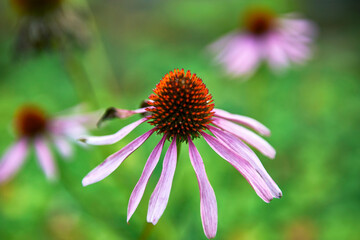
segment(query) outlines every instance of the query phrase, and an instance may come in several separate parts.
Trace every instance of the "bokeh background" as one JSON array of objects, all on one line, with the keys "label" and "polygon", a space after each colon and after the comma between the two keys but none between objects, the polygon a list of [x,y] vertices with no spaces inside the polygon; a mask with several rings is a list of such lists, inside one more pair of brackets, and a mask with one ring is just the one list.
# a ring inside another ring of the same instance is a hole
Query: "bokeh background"
[{"label": "bokeh background", "polygon": [[[16,139],[12,122],[17,108],[26,103],[36,103],[52,115],[83,102],[87,102],[91,110],[104,109],[111,106],[134,109],[147,97],[163,75],[175,68],[189,69],[200,76],[208,86],[218,108],[253,117],[272,129],[272,135],[267,140],[277,149],[277,157],[272,161],[258,153],[265,167],[283,191],[283,197],[266,204],[255,193],[246,181],[232,166],[222,159],[201,139],[194,141],[204,160],[209,179],[218,198],[219,225],[216,239],[287,239],[296,240],[319,239],[358,239],[360,235],[360,149],[359,145],[360,127],[360,50],[359,1],[328,0],[304,1],[282,0],[274,1],[196,0],[135,0],[131,1],[107,0],[69,0],[66,4],[79,10],[89,24],[92,37],[90,46],[84,51],[74,50],[70,58],[58,51],[46,51],[19,59],[13,57],[14,42],[17,34],[17,15],[7,0],[0,3],[0,154]],[[178,163],[168,206],[158,224],[154,228],[145,223],[148,201],[161,173],[160,163],[150,180],[142,200],[130,223],[126,224],[126,212],[129,197],[141,173],[146,160],[159,137],[154,136],[133,154],[111,175],[104,180],[85,188],[81,186],[81,179],[105,158],[148,129],[149,125],[139,127],[123,140],[115,145],[84,148],[78,147],[72,162],[64,162],[58,154],[56,158],[60,173],[60,181],[53,183],[47,182],[32,151],[21,171],[11,180],[0,186],[0,239],[204,239],[199,210],[199,193],[196,178],[189,160],[187,146],[183,146]],[[299,12],[316,23],[319,29],[312,60],[302,66],[293,66],[282,74],[274,74],[265,65],[248,81],[228,78],[219,66],[214,65],[204,48],[220,36],[238,27],[241,12],[254,4],[268,7],[277,13]],[[93,135],[110,134],[138,117],[127,120],[113,120],[103,127],[92,131]]]}]

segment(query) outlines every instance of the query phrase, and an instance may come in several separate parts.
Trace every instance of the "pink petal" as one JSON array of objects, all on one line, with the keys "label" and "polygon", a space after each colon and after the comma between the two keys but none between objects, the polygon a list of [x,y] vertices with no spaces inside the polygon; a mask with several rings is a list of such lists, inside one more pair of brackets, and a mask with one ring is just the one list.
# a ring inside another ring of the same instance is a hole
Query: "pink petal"
[{"label": "pink petal", "polygon": [[281,37],[280,38],[281,34],[275,32],[268,35],[264,41],[264,50],[266,54],[265,54],[267,58],[269,64],[273,69],[277,71],[287,67],[289,63],[287,55],[285,50],[283,46],[283,41],[284,41]]},{"label": "pink petal", "polygon": [[22,138],[16,143],[9,148],[8,148],[6,152],[2,158],[0,164],[0,183],[8,179],[14,175],[19,169],[22,165],[24,161],[27,154],[28,148],[28,141],[24,138]]},{"label": "pink petal", "polygon": [[154,191],[151,196],[149,203],[147,217],[147,222],[150,222],[155,225],[158,221],[162,215],[167,205],[174,175],[177,161],[177,154],[176,137],[174,137],[165,156],[163,163],[163,169],[159,180]]},{"label": "pink petal", "polygon": [[129,200],[127,218],[127,222],[128,222],[135,211],[137,207],[140,202],[144,192],[149,179],[159,160],[164,143],[166,139],[166,135],[164,135],[160,142],[159,142],[150,155],[146,163],[141,176],[132,193]]},{"label": "pink petal", "polygon": [[207,177],[203,161],[198,151],[192,141],[190,137],[188,138],[189,144],[189,154],[192,165],[196,174],[199,186],[200,194],[200,199],[201,217],[204,231],[206,236],[210,239],[215,237],[217,229],[218,218],[217,209],[217,204],[215,194],[213,189]]},{"label": "pink petal", "polygon": [[119,119],[127,118],[135,114],[144,113],[146,113],[148,108],[152,108],[152,106],[148,106],[150,107],[146,107],[134,110],[119,109],[112,107],[107,109],[100,119],[97,124],[98,127],[105,121],[116,118],[121,118]]},{"label": "pink petal", "polygon": [[129,133],[142,123],[144,123],[147,119],[148,118],[143,118],[139,120],[128,125],[124,127],[114,134],[110,135],[103,136],[99,136],[97,137],[93,136],[82,138],[79,139],[79,141],[85,142],[85,143],[93,145],[107,145],[115,143],[119,141],[129,134]]},{"label": "pink petal", "polygon": [[317,29],[315,25],[310,21],[309,20],[291,17],[286,17],[282,19],[281,18],[280,23],[281,25],[280,30],[286,32],[287,35],[291,35],[299,41],[306,42],[312,42],[314,38],[315,38],[317,33]]},{"label": "pink petal", "polygon": [[238,53],[231,58],[228,56],[226,63],[228,73],[237,76],[245,75],[248,76],[252,75],[255,70],[260,62],[262,57],[261,50],[261,46],[259,43],[258,39],[248,35],[243,37],[243,41],[236,46],[233,46],[235,50],[237,46]]},{"label": "pink petal", "polygon": [[219,140],[209,135],[204,132],[200,132],[206,141],[210,146],[216,153],[227,161],[237,169],[245,178],[253,188],[260,198],[262,198],[266,202],[270,202],[273,198],[272,194],[267,185],[255,169],[248,162],[243,159],[235,152],[226,146]]},{"label": "pink petal", "polygon": [[135,109],[137,110],[132,110],[120,109],[114,108],[116,112],[116,116],[119,118],[126,118],[131,116],[135,114],[138,114],[147,112],[147,110],[145,110],[149,107],[144,107],[146,108]]},{"label": "pink petal", "polygon": [[222,37],[218,39],[214,42],[209,45],[208,47],[209,51],[215,54],[219,54],[219,52],[224,51],[227,46],[228,46],[229,42],[230,42],[238,36],[239,36],[239,32],[236,31],[234,32],[229,33]]},{"label": "pink petal", "polygon": [[151,129],[151,130],[142,135],[134,140],[119,151],[111,155],[106,159],[99,165],[83,178],[82,182],[83,186],[86,186],[97,182],[103,179],[109,175],[118,168],[121,163],[132,153],[139,147],[152,135],[155,130],[156,129]]},{"label": "pink petal", "polygon": [[311,54],[310,47],[305,44],[295,40],[287,39],[284,42],[284,48],[287,53],[288,57],[292,60],[291,61],[298,63],[302,63],[307,60],[311,57]]},{"label": "pink petal", "polygon": [[240,115],[230,113],[224,110],[220,109],[214,109],[215,113],[214,116],[225,119],[231,121],[241,124],[242,124],[251,128],[263,135],[269,136],[270,134],[270,130],[262,124],[256,120],[252,118]]},{"label": "pink petal", "polygon": [[76,140],[81,136],[87,134],[87,130],[86,129],[83,125],[71,120],[72,119],[61,119],[57,118],[52,120],[51,119],[49,128],[50,132],[56,135],[62,135],[66,136],[71,139]]},{"label": "pink petal", "polygon": [[216,56],[215,61],[220,63],[224,65],[228,73],[234,76],[238,76],[243,75],[250,76],[254,71],[257,67],[261,59],[260,49],[256,39],[249,35],[237,32],[232,32],[214,43],[210,45],[210,49]]},{"label": "pink petal", "polygon": [[233,36],[224,48],[223,52],[219,55],[219,59],[218,57],[219,62],[227,63],[231,63],[235,60],[237,59],[246,51],[248,43],[252,42],[252,38],[245,34],[239,33],[237,33],[237,34]]},{"label": "pink petal", "polygon": [[267,172],[263,166],[261,162],[254,152],[245,144],[239,139],[230,133],[228,133],[212,126],[208,126],[208,129],[229,148],[236,152],[240,157],[250,163],[256,170],[263,179],[269,188],[272,193],[273,197],[278,198],[282,196],[282,192]]},{"label": "pink petal", "polygon": [[42,137],[38,137],[34,140],[34,144],[36,152],[38,159],[38,161],[46,176],[49,180],[53,180],[57,177],[55,176],[57,175],[53,157],[48,146],[47,145],[45,141]]},{"label": "pink petal", "polygon": [[95,127],[101,113],[98,111],[96,112],[95,112],[84,114],[77,114],[67,115],[57,116],[57,117],[53,119],[53,121],[64,122],[69,122],[78,124],[84,126],[91,127]]},{"label": "pink petal", "polygon": [[70,144],[65,138],[66,137],[60,136],[53,136],[53,140],[56,147],[59,152],[64,159],[68,160],[73,154],[73,150]]},{"label": "pink petal", "polygon": [[266,156],[270,158],[274,158],[276,153],[275,149],[266,141],[262,138],[249,130],[239,125],[238,125],[226,120],[214,117],[212,120],[212,123],[220,128],[221,128],[233,134],[244,141],[248,143],[257,149]]}]

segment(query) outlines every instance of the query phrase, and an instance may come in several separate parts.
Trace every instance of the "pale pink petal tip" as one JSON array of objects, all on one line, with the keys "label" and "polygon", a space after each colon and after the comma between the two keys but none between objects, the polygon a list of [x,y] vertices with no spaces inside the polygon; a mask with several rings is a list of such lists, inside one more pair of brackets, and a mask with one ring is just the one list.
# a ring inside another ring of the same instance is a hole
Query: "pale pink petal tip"
[{"label": "pale pink petal tip", "polygon": [[64,159],[68,160],[72,157],[73,153],[73,150],[70,144],[64,137],[60,136],[54,136],[53,139],[55,145],[58,151]]},{"label": "pale pink petal tip", "polygon": [[166,139],[166,135],[164,135],[160,142],[159,142],[150,155],[146,163],[141,176],[138,182],[132,192],[129,201],[127,215],[127,222],[128,222],[135,211],[137,207],[140,202],[146,187],[148,181],[159,160],[163,147],[164,143]]},{"label": "pale pink petal tip", "polygon": [[249,130],[241,126],[224,119],[214,117],[212,120],[212,123],[220,128],[225,130],[225,131],[229,132],[251,145],[257,149],[263,154],[268,157],[273,159],[275,157],[276,153],[275,149],[266,141],[262,138],[256,134]]},{"label": "pale pink petal tip", "polygon": [[224,143],[206,133],[201,132],[201,134],[212,149],[220,156],[227,161],[237,169],[245,178],[250,184],[261,199],[262,198],[265,202],[269,202],[274,198],[273,194],[271,190],[264,180],[254,168],[250,163],[245,160],[235,152],[224,144]]},{"label": "pale pink petal tip", "polygon": [[151,223],[154,225],[156,224],[162,215],[167,205],[169,197],[174,175],[177,161],[177,153],[176,138],[175,136],[167,151],[164,159],[162,173],[153,193],[152,194],[149,203],[147,217],[147,222]]},{"label": "pale pink petal tip", "polygon": [[57,171],[54,160],[49,148],[46,143],[44,139],[41,137],[37,137],[34,143],[36,152],[38,159],[38,161],[45,174],[49,181],[50,180],[55,180],[57,177]]},{"label": "pale pink petal tip", "polygon": [[88,174],[86,175],[82,181],[82,185],[85,186],[95,183],[103,179],[109,175],[118,168],[123,161],[132,153],[139,147],[151,136],[155,129],[151,129],[151,130],[142,135],[134,140],[119,151],[111,155],[106,159],[99,165]]},{"label": "pale pink petal tip", "polygon": [[22,165],[24,161],[28,151],[28,145],[27,140],[23,138],[9,148],[8,149],[2,158],[0,164],[0,183],[5,181],[12,177],[19,169]]},{"label": "pale pink petal tip", "polygon": [[207,177],[203,161],[200,155],[192,141],[190,137],[188,138],[189,144],[189,152],[191,163],[193,167],[196,174],[199,186],[200,192],[200,210],[202,222],[203,227],[205,235],[210,239],[216,237],[218,219],[217,204],[215,194],[213,189]]},{"label": "pale pink petal tip", "polygon": [[91,136],[77,139],[80,141],[91,145],[106,145],[113,144],[121,140],[122,139],[138,126],[143,123],[147,120],[147,118],[143,118],[139,120],[128,125],[124,127],[114,134],[110,135],[102,136],[97,136],[99,137]]},{"label": "pale pink petal tip", "polygon": [[266,183],[274,198],[279,198],[282,196],[282,192],[275,182],[267,172],[263,166],[260,160],[252,150],[248,146],[235,136],[230,133],[226,132],[222,130],[212,126],[208,126],[208,129],[220,140],[229,148],[236,152],[239,156],[241,158],[250,163],[253,167],[258,173],[265,182]]},{"label": "pale pink petal tip", "polygon": [[221,109],[214,109],[215,114],[214,115],[214,116],[225,119],[231,121],[241,124],[242,124],[253,129],[261,134],[266,136],[270,136],[271,133],[269,129],[265,126],[256,120],[252,118],[245,116],[234,114],[233,114]]}]

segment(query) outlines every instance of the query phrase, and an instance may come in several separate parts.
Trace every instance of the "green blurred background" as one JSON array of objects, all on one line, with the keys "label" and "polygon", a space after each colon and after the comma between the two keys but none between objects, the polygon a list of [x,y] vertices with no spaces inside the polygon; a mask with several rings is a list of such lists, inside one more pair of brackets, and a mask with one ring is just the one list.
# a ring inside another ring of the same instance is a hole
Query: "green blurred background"
[{"label": "green blurred background", "polygon": [[[6,0],[0,3],[0,154],[16,139],[12,124],[15,110],[24,103],[36,103],[53,114],[83,102],[88,102],[93,110],[111,107],[134,109],[147,97],[163,75],[175,68],[189,69],[203,79],[213,96],[216,107],[255,118],[270,128],[273,134],[267,139],[277,150],[276,159],[270,160],[258,153],[265,167],[283,191],[283,198],[267,204],[260,199],[246,181],[232,166],[222,159],[201,139],[195,141],[206,167],[209,179],[217,195],[219,218],[217,239],[359,239],[360,233],[360,150],[359,143],[360,129],[359,10],[357,1],[324,0],[312,1],[255,1],[215,0],[207,1],[145,0],[123,1],[77,0],[66,3],[82,12],[89,22],[93,36],[90,48],[86,52],[72,51],[72,62],[56,51],[46,52],[15,61],[12,52],[17,29],[17,16]],[[126,221],[126,211],[129,197],[141,173],[146,159],[160,137],[154,136],[133,154],[111,175],[99,183],[84,188],[80,185],[82,178],[105,158],[148,129],[148,124],[139,127],[123,140],[115,145],[84,148],[77,147],[73,162],[65,162],[55,153],[61,179],[55,183],[47,182],[32,151],[23,168],[13,179],[0,186],[0,239],[146,239],[205,239],[200,218],[198,184],[187,153],[187,146],[183,146],[175,176],[168,206],[158,224],[152,229],[146,222],[148,200],[161,173],[160,163],[149,182],[142,201],[128,225]],[[254,4],[268,6],[277,13],[300,12],[317,23],[319,30],[312,60],[302,66],[294,66],[280,75],[274,74],[264,65],[246,82],[226,77],[218,66],[213,65],[205,49],[208,44],[238,26],[241,12]],[[134,120],[137,116],[127,120],[115,120],[91,133],[95,135],[110,134]],[[94,92],[88,92],[89,86],[84,78],[91,82]]]}]

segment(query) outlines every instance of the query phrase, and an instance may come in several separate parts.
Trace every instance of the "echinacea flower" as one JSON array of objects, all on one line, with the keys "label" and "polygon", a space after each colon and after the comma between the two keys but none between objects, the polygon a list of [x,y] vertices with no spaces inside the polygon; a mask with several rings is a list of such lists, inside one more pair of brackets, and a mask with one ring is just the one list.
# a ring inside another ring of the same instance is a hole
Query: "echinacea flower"
[{"label": "echinacea flower", "polygon": [[11,0],[12,5],[19,15],[19,31],[15,45],[15,52],[17,56],[22,54],[25,52],[38,52],[47,49],[63,49],[71,45],[82,48],[86,46],[89,40],[89,34],[87,26],[81,17],[70,7],[66,5],[64,0]]},{"label": "echinacea flower", "polygon": [[[189,145],[190,160],[197,176],[200,192],[200,211],[205,235],[209,238],[215,237],[217,229],[217,203],[213,189],[210,184],[206,174],[203,161],[193,142],[196,138],[203,137],[213,150],[237,169],[247,180],[262,199],[267,202],[282,195],[281,191],[266,171],[257,156],[244,142],[248,143],[270,158],[275,157],[275,150],[263,139],[240,124],[247,126],[264,135],[269,135],[270,131],[258,121],[248,117],[232,114],[223,110],[214,108],[212,97],[205,85],[195,74],[191,75],[190,71],[176,70],[164,76],[147,101],[148,107],[135,110],[128,110],[111,108],[105,115],[105,119],[112,117],[124,118],[136,114],[144,114],[142,118],[126,126],[113,135],[84,138],[80,140],[89,144],[98,145],[112,144],[122,139],[140,124],[148,122],[153,128],[137,138],[119,151],[113,154],[88,174],[82,181],[84,186],[100,181],[109,175],[133,152],[138,148],[155,132],[163,137],[153,150],[146,163],[143,172],[130,197],[127,215],[127,222],[131,218],[141,199],[148,181],[159,160],[165,141],[169,139],[171,143],[164,158],[162,173],[149,202],[147,221],[155,225],[165,210],[169,197],[177,161],[177,146],[186,141]],[[208,131],[215,136],[212,136],[204,131]]]},{"label": "echinacea flower", "polygon": [[229,33],[213,43],[209,46],[210,51],[215,54],[215,61],[221,64],[225,69],[226,73],[232,76],[243,76],[247,77],[251,76],[258,67],[262,61],[266,61],[273,70],[277,72],[287,67],[290,62],[299,63],[303,63],[311,57],[311,46],[315,33],[315,27],[310,21],[300,17],[295,14],[290,14],[278,17],[266,9],[257,8],[249,11],[245,14],[242,28]]},{"label": "echinacea flower", "polygon": [[75,136],[86,133],[85,125],[90,124],[94,122],[94,116],[86,115],[61,116],[53,118],[48,117],[40,108],[28,105],[21,108],[15,117],[15,126],[18,136],[18,138],[15,143],[7,149],[0,162],[0,182],[3,182],[7,180],[15,174],[23,164],[28,152],[28,149],[33,146],[35,149],[39,164],[43,170],[46,176],[50,180],[56,179],[57,171],[48,143],[52,142],[64,159],[69,159],[72,155],[72,147],[70,144],[69,140],[75,141]]}]

